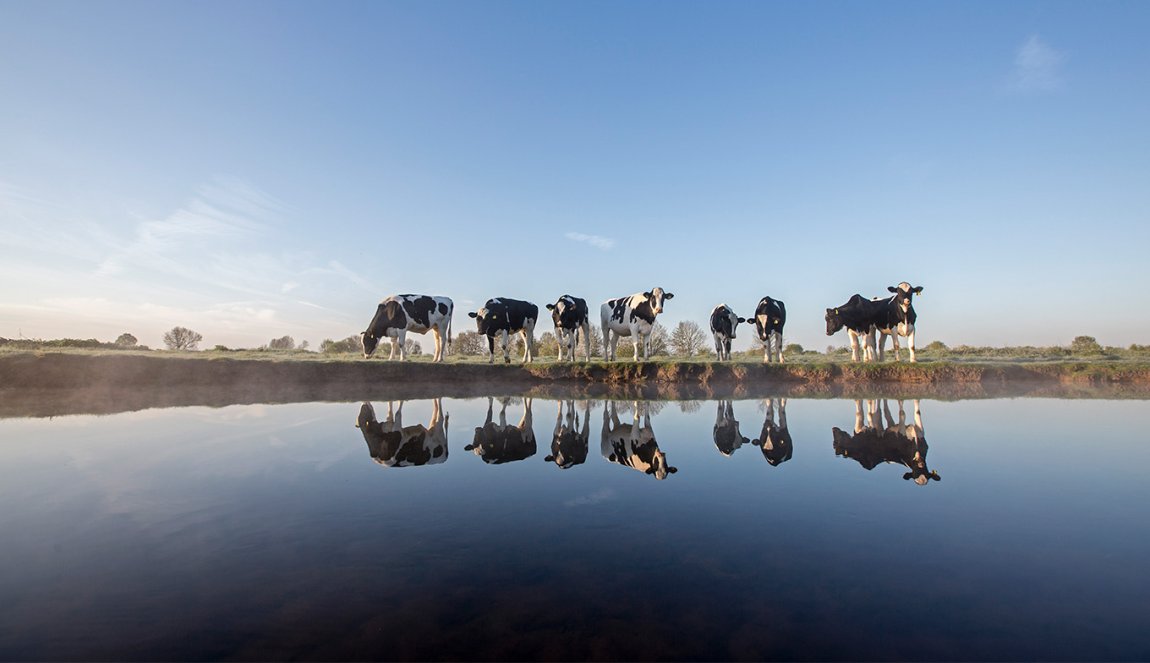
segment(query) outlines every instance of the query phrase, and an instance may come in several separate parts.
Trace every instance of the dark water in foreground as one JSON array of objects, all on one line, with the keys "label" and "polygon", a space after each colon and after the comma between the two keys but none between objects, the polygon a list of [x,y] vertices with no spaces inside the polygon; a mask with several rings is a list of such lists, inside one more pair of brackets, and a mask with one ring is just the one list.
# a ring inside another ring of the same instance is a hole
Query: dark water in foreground
[{"label": "dark water in foreground", "polygon": [[528,427],[521,398],[510,402],[501,428],[498,399],[487,427],[488,399],[442,400],[447,425],[436,425],[434,400],[404,403],[403,431],[384,426],[388,403],[374,403],[375,420],[359,403],[179,408],[113,415],[0,420],[0,659],[912,659],[1150,660],[1150,447],[1144,431],[1150,401],[1046,400],[920,401],[921,426],[915,426],[915,401],[897,402],[843,400],[788,400],[784,430],[779,400],[640,404],[650,417],[635,424],[631,403],[574,402],[574,430],[561,430],[558,458],[552,448],[559,402],[535,398]]}]

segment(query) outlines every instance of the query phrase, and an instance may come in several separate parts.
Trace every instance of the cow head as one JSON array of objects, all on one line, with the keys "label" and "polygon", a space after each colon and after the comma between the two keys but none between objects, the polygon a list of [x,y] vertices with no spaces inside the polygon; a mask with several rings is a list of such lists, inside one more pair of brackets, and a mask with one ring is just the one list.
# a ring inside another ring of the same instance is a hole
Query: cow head
[{"label": "cow head", "polygon": [[488,335],[489,330],[493,330],[499,320],[499,316],[485,307],[475,312],[469,312],[468,316],[476,320],[477,331],[479,335],[484,336]]},{"label": "cow head", "polygon": [[663,309],[664,300],[668,300],[674,297],[673,293],[665,292],[662,288],[656,287],[651,291],[643,293],[654,314],[660,314]]},{"label": "cow head", "polygon": [[827,308],[825,317],[826,323],[826,335],[831,336],[842,329],[846,325],[839,308]]},{"label": "cow head", "polygon": [[559,298],[555,304],[547,304],[546,308],[552,312],[552,318],[556,328],[573,328],[576,326],[578,313],[576,310],[575,301],[570,297],[565,295]]},{"label": "cow head", "polygon": [[368,331],[360,332],[361,347],[365,358],[369,358],[375,350],[379,342],[379,338],[373,335]]},{"label": "cow head", "polygon": [[717,330],[726,333],[729,331],[729,338],[733,339],[737,338],[736,333],[737,324],[747,322],[746,318],[737,316],[729,306],[721,303],[712,314],[717,313],[721,316],[726,318],[729,328],[727,329],[721,329],[721,324]]},{"label": "cow head", "polygon": [[888,291],[895,294],[894,299],[901,311],[906,312],[911,308],[913,296],[922,292],[923,286],[913,287],[908,282],[902,282],[896,286],[888,287]]},{"label": "cow head", "polygon": [[664,451],[658,450],[653,455],[650,468],[646,472],[653,475],[658,480],[665,480],[669,474],[677,473],[677,468],[668,465]]}]

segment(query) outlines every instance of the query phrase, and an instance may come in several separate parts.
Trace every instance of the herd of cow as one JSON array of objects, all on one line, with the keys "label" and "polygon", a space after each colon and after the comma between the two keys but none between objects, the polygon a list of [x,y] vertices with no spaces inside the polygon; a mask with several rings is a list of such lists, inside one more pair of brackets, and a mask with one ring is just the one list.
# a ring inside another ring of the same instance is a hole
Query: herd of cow
[{"label": "herd of cow", "polygon": [[[923,485],[941,478],[926,466],[927,447],[918,400],[914,401],[913,422],[907,422],[902,400],[898,402],[898,420],[893,417],[887,400],[880,404],[887,423],[880,416],[879,401],[870,400],[864,413],[863,401],[856,401],[853,434],[836,427],[832,428],[834,454],[855,460],[868,471],[885,462],[904,466],[908,470],[902,478]],[[434,399],[430,424],[402,425],[402,401],[396,410],[389,402],[385,421],[379,421],[372,405],[366,401],[361,406],[356,425],[361,431],[373,460],[389,468],[439,464],[448,460],[448,418],[439,399]],[[620,421],[617,402],[610,401],[603,406],[600,451],[604,459],[661,480],[679,470],[668,462],[654,435],[649,403],[634,402],[631,422]],[[786,399],[766,399],[766,415],[760,435],[753,441],[742,434],[730,400],[719,401],[712,438],[721,455],[729,457],[745,444],[757,447],[770,465],[777,466],[793,457],[793,443],[787,424]],[[472,442],[464,447],[491,465],[525,460],[538,452],[530,398],[524,399],[524,410],[518,423],[508,425],[506,411],[509,402],[504,399],[496,420],[492,401],[489,397],[485,423],[475,428]],[[559,401],[550,452],[544,460],[566,470],[586,462],[590,447],[590,402],[584,401],[580,412],[573,401]]]},{"label": "herd of cow", "polygon": [[[916,316],[912,300],[924,288],[904,282],[888,288],[891,297],[868,299],[856,293],[844,305],[826,310],[827,336],[847,328],[854,361],[860,361],[860,338],[863,345],[862,361],[883,361],[886,336],[891,336],[896,361],[900,360],[899,336],[907,338],[910,361],[916,361],[914,341]],[[449,297],[405,294],[384,298],[366,330],[360,334],[364,357],[370,357],[384,338],[391,340],[390,361],[398,352],[400,360],[406,359],[405,346],[406,333],[433,333],[435,343],[434,362],[441,362],[450,345],[454,303]],[[635,361],[649,358],[651,332],[665,302],[675,295],[658,288],[606,301],[599,307],[605,360],[616,360],[616,347],[621,337],[631,338]],[[760,300],[751,319],[740,317],[726,303],[715,306],[709,319],[718,360],[728,360],[738,324],[750,322],[764,347],[764,362],[783,361],[783,330],[786,320],[785,303],[767,296]],[[467,314],[475,320],[478,334],[487,338],[489,363],[494,362],[496,337],[500,337],[505,363],[509,363],[509,336],[520,333],[524,341],[524,364],[534,360],[534,332],[539,316],[538,306],[530,302],[502,297],[489,299],[481,309]],[[573,361],[580,336],[583,340],[585,359],[591,359],[590,314],[586,300],[566,294],[546,307],[551,313],[559,346],[559,359]]]}]

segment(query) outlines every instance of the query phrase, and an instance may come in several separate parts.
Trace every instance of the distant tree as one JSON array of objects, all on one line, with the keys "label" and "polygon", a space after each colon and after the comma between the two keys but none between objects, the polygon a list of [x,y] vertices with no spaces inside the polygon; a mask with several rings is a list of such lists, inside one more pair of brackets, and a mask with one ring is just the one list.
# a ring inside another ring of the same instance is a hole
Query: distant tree
[{"label": "distant tree", "polygon": [[487,343],[486,338],[473,331],[465,331],[455,336],[451,345],[454,352],[464,356],[480,356],[487,352]]},{"label": "distant tree", "polygon": [[192,330],[178,326],[163,335],[163,340],[166,346],[170,350],[188,350],[193,351],[198,349],[199,342],[203,340],[202,335]]},{"label": "distant tree", "polygon": [[212,351],[217,352],[230,352],[231,350],[227,346],[216,344],[212,349]]},{"label": "distant tree", "polygon": [[298,346],[300,350],[308,350],[309,346],[309,341],[305,340],[301,342],[299,346]]},{"label": "distant tree", "polygon": [[672,353],[677,356],[691,357],[704,348],[706,337],[699,325],[693,321],[680,321],[670,335],[669,346]]},{"label": "distant tree", "polygon": [[406,338],[404,345],[404,350],[407,355],[415,356],[422,355],[422,348],[420,343],[416,340],[411,338]]},{"label": "distant tree", "polygon": [[1102,352],[1102,348],[1093,336],[1078,336],[1073,339],[1070,350],[1075,354],[1097,354]]},{"label": "distant tree", "polygon": [[669,350],[670,342],[667,330],[661,323],[655,322],[652,327],[652,330],[649,338],[650,352],[650,356],[665,356],[669,354]]},{"label": "distant tree", "polygon": [[133,335],[129,333],[123,333],[115,340],[115,345],[122,348],[129,348],[136,347],[138,343],[138,339]]},{"label": "distant tree", "polygon": [[359,336],[351,336],[339,341],[334,341],[330,339],[324,339],[321,343],[320,348],[320,352],[324,354],[330,354],[353,353],[358,354],[362,353],[362,348]]},{"label": "distant tree", "polygon": [[784,356],[792,355],[793,356],[801,355],[804,351],[803,345],[797,343],[789,343],[784,348]]},{"label": "distant tree", "polygon": [[536,352],[537,356],[557,357],[559,353],[559,342],[554,332],[546,331],[541,334],[536,340]]},{"label": "distant tree", "polygon": [[590,327],[590,339],[591,353],[592,357],[597,357],[601,358],[603,355],[603,339],[600,327],[593,324]]},{"label": "distant tree", "polygon": [[291,336],[285,335],[284,337],[273,339],[268,343],[268,348],[272,350],[293,350],[295,347],[295,341]]}]

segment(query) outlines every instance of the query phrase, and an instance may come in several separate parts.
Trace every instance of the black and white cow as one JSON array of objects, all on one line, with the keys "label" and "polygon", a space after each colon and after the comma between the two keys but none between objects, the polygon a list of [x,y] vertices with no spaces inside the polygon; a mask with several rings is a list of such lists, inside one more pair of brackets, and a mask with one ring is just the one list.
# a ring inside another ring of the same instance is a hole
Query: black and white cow
[{"label": "black and white cow", "polygon": [[[786,409],[786,398],[770,399],[766,401],[766,416],[759,439],[754,440],[754,444],[759,447],[766,461],[772,466],[776,466],[791,459],[793,455],[793,442],[787,426]],[[776,426],[775,420],[776,404],[778,415],[778,422]]]},{"label": "black and white cow", "polygon": [[[544,459],[548,462],[554,462],[560,469],[567,469],[585,462],[589,452],[589,427],[590,403],[585,400],[582,416],[582,426],[573,401],[560,401],[551,446],[551,454]],[[564,416],[564,405],[566,405],[566,416]]]},{"label": "black and white cow", "polygon": [[713,429],[713,440],[716,447],[723,456],[729,457],[744,444],[749,443],[749,439],[741,434],[738,421],[734,417],[732,400],[718,400],[716,423]]},{"label": "black and white cow", "polygon": [[495,336],[500,334],[505,363],[510,363],[508,352],[508,334],[520,333],[524,340],[524,363],[529,363],[533,360],[534,350],[534,329],[538,319],[538,308],[534,303],[506,298],[494,298],[488,300],[484,306],[476,312],[469,312],[468,316],[475,319],[479,335],[488,337],[489,363],[493,363]]},{"label": "black and white cow", "polygon": [[784,362],[783,349],[783,331],[786,320],[786,310],[783,302],[766,296],[761,299],[756,308],[753,321],[757,335],[764,346],[764,362],[770,362],[774,353],[780,363]]},{"label": "black and white cow", "polygon": [[634,421],[629,424],[622,424],[619,420],[616,403],[612,401],[604,405],[601,439],[601,454],[609,461],[634,469],[661,480],[678,471],[676,467],[669,466],[664,452],[660,450],[651,427],[649,410],[644,412],[640,426],[640,403],[635,402],[633,406]]},{"label": "black and white cow", "polygon": [[515,426],[508,425],[506,419],[506,410],[509,399],[503,399],[498,424],[493,424],[492,398],[489,396],[489,405],[484,426],[475,428],[473,443],[465,447],[465,451],[472,451],[487,464],[499,464],[526,459],[536,453],[536,438],[533,430],[532,403],[530,398],[524,398],[524,413],[519,423]]},{"label": "black and white cow", "polygon": [[875,336],[876,322],[881,319],[885,302],[868,300],[856,293],[844,304],[838,307],[826,309],[826,334],[831,336],[845,327],[848,331],[852,352],[852,361],[860,361],[859,346],[861,337],[864,341],[863,360],[872,362],[875,357]]},{"label": "black and white cow", "polygon": [[894,293],[891,297],[884,300],[885,304],[881,318],[876,321],[876,330],[879,335],[877,342],[878,360],[883,362],[885,345],[887,336],[891,337],[896,362],[900,360],[899,336],[907,338],[910,362],[916,362],[915,345],[915,324],[917,315],[913,307],[913,296],[922,292],[923,287],[919,286],[915,287],[906,282],[902,282],[896,286],[887,287],[889,292]]},{"label": "black and white cow", "polygon": [[392,403],[388,403],[387,419],[383,422],[378,422],[373,406],[368,402],[363,402],[355,426],[361,430],[373,461],[386,467],[401,467],[437,464],[445,462],[448,456],[447,436],[449,416],[442,414],[441,399],[434,399],[432,416],[428,426],[419,425],[403,427],[402,422],[402,400],[393,414]]},{"label": "black and white cow", "polygon": [[730,360],[731,340],[736,338],[736,329],[738,324],[748,321],[744,318],[737,316],[727,304],[720,304],[714,308],[710,317],[710,326],[714,339],[718,361]]},{"label": "black and white cow", "polygon": [[591,360],[589,310],[585,299],[564,295],[553,304],[547,304],[546,308],[551,311],[559,348],[559,361],[564,360],[564,349],[567,349],[567,359],[573,362],[579,333],[583,335],[586,359]]},{"label": "black and white cow", "polygon": [[919,401],[914,399],[914,424],[907,424],[902,400],[898,402],[899,416],[897,423],[891,414],[888,402],[883,398],[882,406],[887,422],[885,428],[879,413],[879,406],[876,400],[868,400],[865,424],[862,401],[856,399],[855,406],[856,411],[854,434],[850,434],[836,427],[832,429],[834,450],[837,456],[854,459],[868,471],[883,463],[891,463],[905,466],[909,471],[903,474],[903,480],[912,480],[918,485],[925,485],[931,480],[940,482],[941,478],[937,472],[929,470],[926,463],[928,448],[922,423]]},{"label": "black and white cow", "polygon": [[643,358],[647,360],[649,353],[649,338],[657,316],[663,309],[664,301],[671,299],[675,296],[657,287],[650,291],[610,300],[601,305],[601,322],[603,337],[605,359],[610,362],[616,358],[616,347],[620,337],[627,336],[632,338],[634,349],[634,360],[638,361],[640,345],[643,349]]},{"label": "black and white cow", "polygon": [[370,357],[382,339],[391,338],[391,350],[388,360],[393,359],[398,345],[401,362],[407,357],[404,347],[407,332],[423,334],[432,330],[435,341],[435,350],[433,361],[439,362],[443,359],[445,347],[449,351],[451,340],[451,323],[453,312],[453,303],[450,298],[424,295],[403,294],[390,296],[381,301],[373,318],[365,331],[360,334],[362,350],[365,358]]}]

